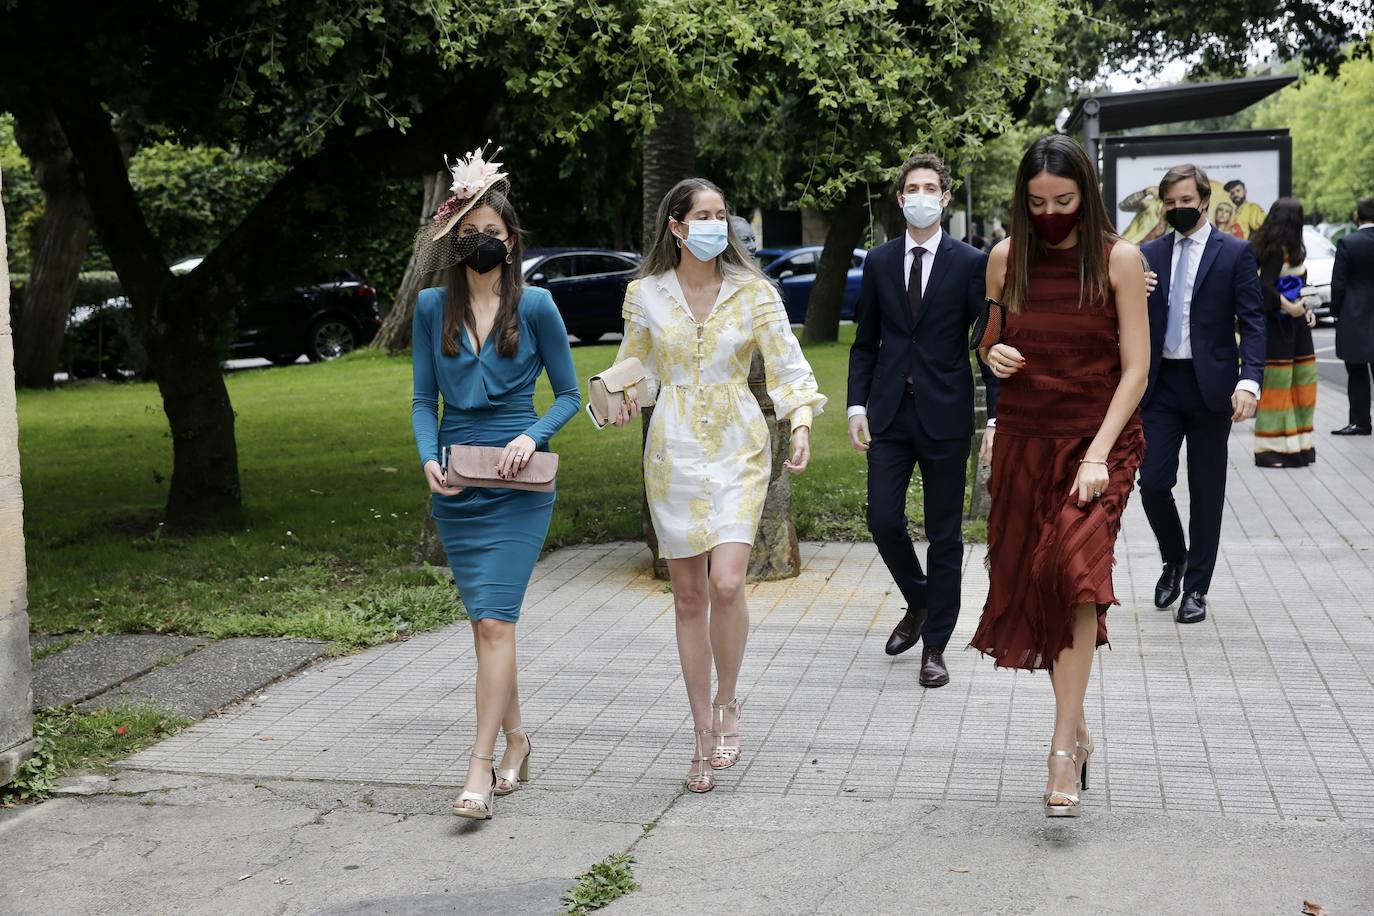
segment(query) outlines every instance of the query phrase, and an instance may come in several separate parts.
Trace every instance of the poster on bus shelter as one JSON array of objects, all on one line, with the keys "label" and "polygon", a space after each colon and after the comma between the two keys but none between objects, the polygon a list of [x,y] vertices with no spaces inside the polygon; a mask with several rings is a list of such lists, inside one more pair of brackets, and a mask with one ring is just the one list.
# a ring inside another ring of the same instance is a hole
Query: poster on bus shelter
[{"label": "poster on bus shelter", "polygon": [[1109,210],[1113,210],[1117,230],[1126,240],[1139,244],[1159,237],[1169,230],[1159,189],[1159,180],[1173,166],[1188,162],[1201,168],[1209,178],[1212,191],[1205,216],[1215,229],[1246,240],[1258,228],[1275,199],[1291,193],[1291,140],[1286,130],[1156,137],[1110,138],[1104,141],[1104,189]]}]

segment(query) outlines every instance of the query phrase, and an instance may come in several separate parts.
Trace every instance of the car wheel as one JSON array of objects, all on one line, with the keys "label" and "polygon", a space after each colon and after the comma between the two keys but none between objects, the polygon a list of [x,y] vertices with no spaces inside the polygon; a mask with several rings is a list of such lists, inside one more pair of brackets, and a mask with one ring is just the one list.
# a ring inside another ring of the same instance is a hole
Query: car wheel
[{"label": "car wheel", "polygon": [[335,360],[357,348],[357,333],[352,324],[345,319],[331,316],[320,319],[311,325],[308,335],[307,357],[313,362]]},{"label": "car wheel", "polygon": [[278,366],[284,366],[291,365],[296,363],[300,355],[299,353],[293,353],[289,354],[280,354],[268,357],[269,361]]}]

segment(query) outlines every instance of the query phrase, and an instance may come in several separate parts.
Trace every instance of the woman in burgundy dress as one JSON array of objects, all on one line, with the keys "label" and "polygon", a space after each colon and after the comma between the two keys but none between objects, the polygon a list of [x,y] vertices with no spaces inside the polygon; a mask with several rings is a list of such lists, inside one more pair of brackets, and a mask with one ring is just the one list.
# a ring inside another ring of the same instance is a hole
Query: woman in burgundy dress
[{"label": "woman in burgundy dress", "polygon": [[1047,816],[1078,816],[1080,788],[1087,787],[1087,757],[1093,750],[1082,710],[1096,646],[1106,643],[1106,609],[1116,602],[1112,581],[1115,539],[1145,444],[1137,409],[1146,388],[1150,355],[1145,272],[1138,250],[1114,233],[1090,161],[1074,139],[1059,134],[1038,140],[1026,151],[1016,175],[1011,235],[991,252],[987,272],[987,295],[1004,303],[1008,313],[1002,341],[981,354],[1002,383],[992,455],[988,533],[989,596],[971,645],[993,658],[998,667],[1049,670],[1057,709],[1043,806]]}]

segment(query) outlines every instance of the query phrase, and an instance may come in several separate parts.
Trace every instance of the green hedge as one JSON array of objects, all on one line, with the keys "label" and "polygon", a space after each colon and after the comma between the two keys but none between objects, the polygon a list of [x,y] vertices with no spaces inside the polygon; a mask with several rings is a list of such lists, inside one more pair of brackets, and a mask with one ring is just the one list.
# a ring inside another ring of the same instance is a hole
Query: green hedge
[{"label": "green hedge", "polygon": [[[113,271],[87,271],[80,274],[72,306],[99,304],[108,299],[122,295],[122,288],[117,274]],[[23,292],[29,280],[29,274],[16,273],[10,275],[11,295],[11,309],[17,313],[22,309]]]}]

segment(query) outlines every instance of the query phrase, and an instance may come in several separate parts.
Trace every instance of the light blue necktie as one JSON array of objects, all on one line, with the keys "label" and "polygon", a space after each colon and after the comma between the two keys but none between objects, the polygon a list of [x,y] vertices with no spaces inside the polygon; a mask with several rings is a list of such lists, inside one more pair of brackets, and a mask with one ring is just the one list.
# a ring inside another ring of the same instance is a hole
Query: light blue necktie
[{"label": "light blue necktie", "polygon": [[1188,247],[1193,243],[1193,239],[1180,235],[1176,243],[1179,248],[1179,254],[1171,283],[1168,304],[1166,332],[1164,342],[1164,351],[1172,353],[1178,351],[1182,344],[1183,336],[1183,326],[1185,317],[1184,300],[1187,290],[1189,255]]}]

